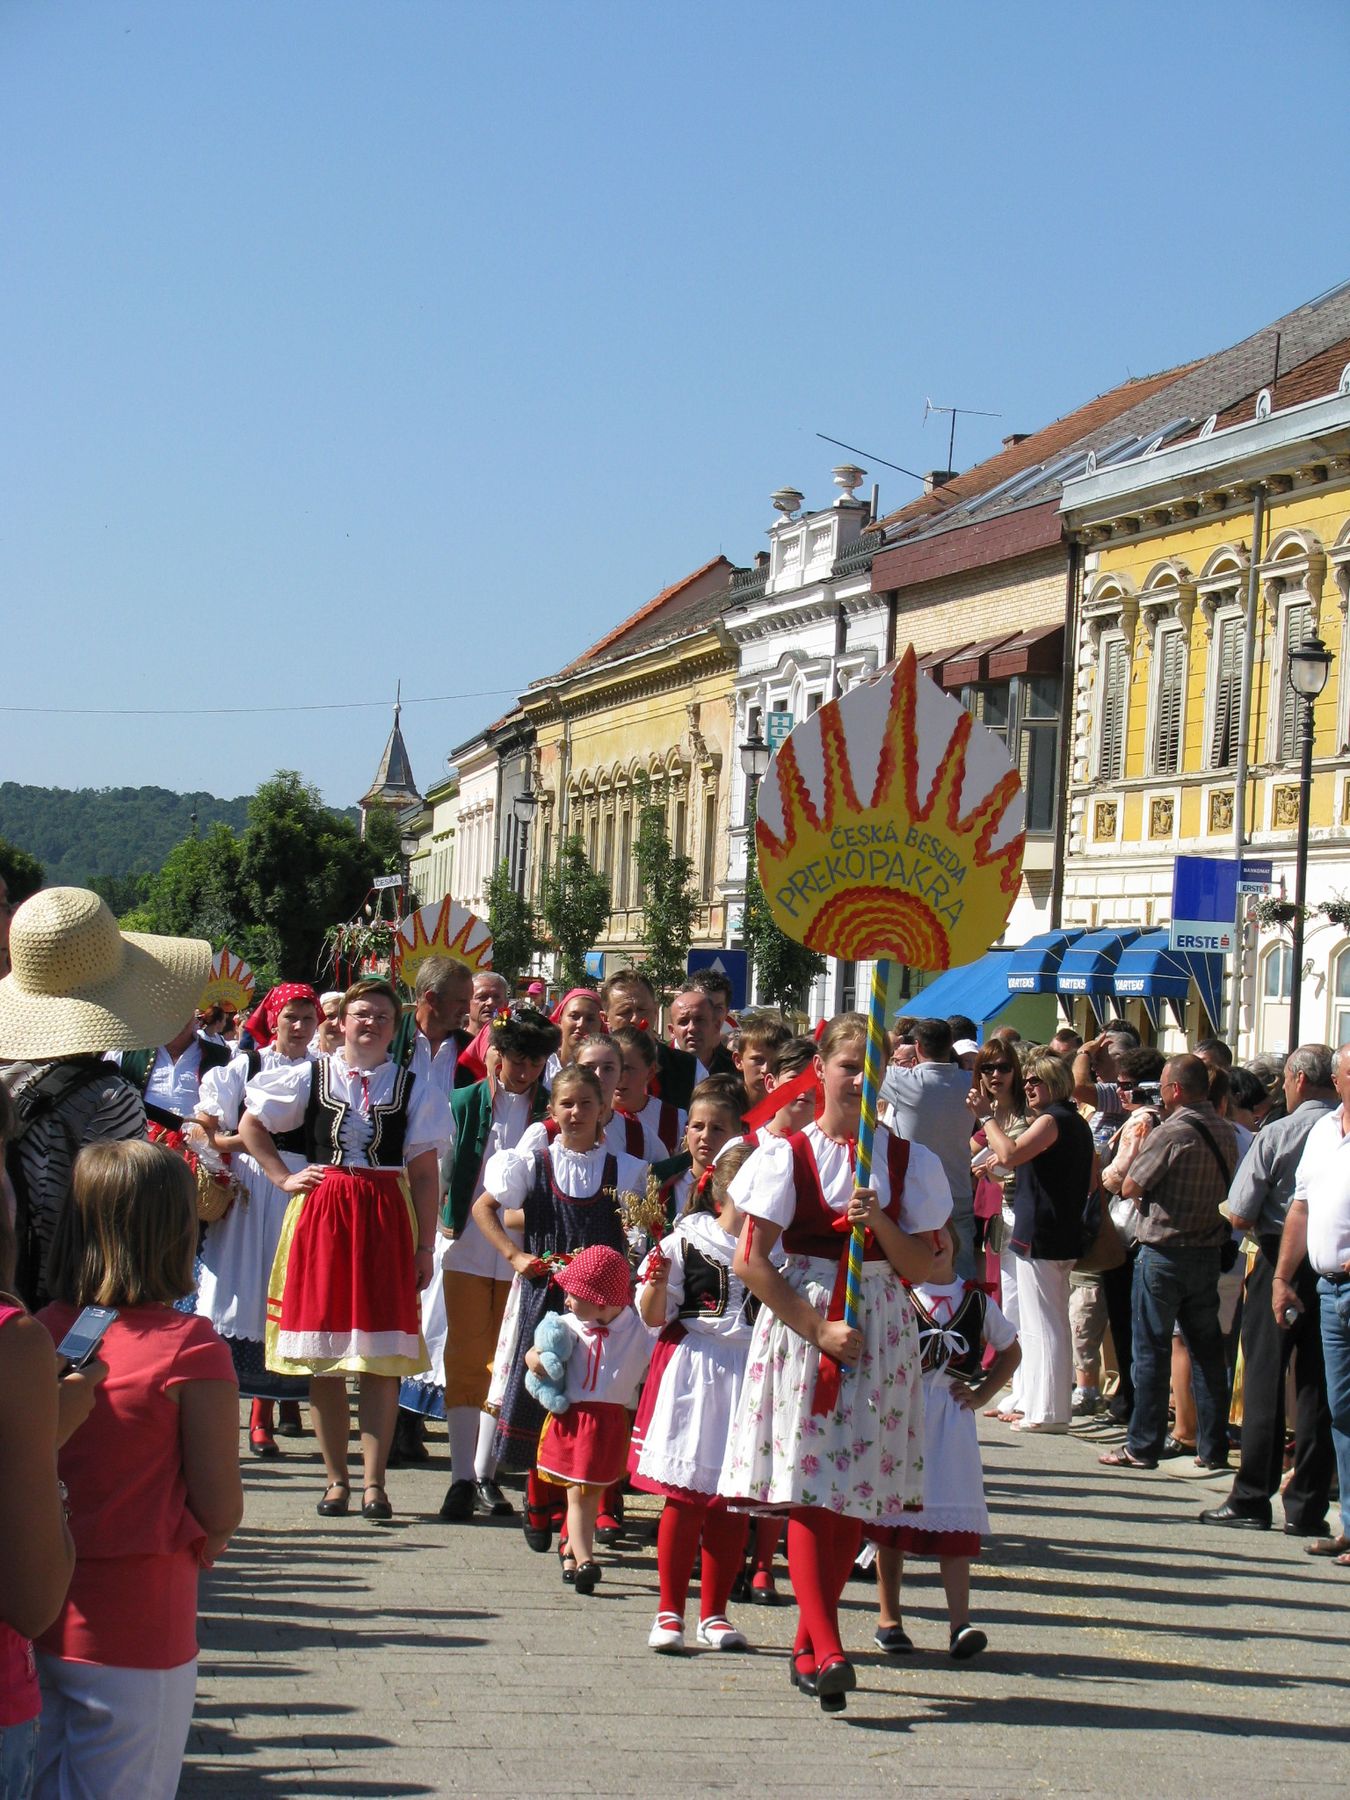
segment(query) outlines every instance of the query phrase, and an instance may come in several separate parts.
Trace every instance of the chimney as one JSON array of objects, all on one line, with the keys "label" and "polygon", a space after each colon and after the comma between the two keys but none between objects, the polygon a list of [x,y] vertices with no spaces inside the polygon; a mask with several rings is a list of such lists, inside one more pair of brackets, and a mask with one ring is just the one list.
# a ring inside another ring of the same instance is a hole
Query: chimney
[{"label": "chimney", "polygon": [[1024,442],[1032,434],[1013,432],[1002,438],[1002,449],[1008,450]]},{"label": "chimney", "polygon": [[955,478],[957,471],[947,469],[945,470],[933,470],[925,473],[923,477],[924,493],[927,495],[948,484]]}]

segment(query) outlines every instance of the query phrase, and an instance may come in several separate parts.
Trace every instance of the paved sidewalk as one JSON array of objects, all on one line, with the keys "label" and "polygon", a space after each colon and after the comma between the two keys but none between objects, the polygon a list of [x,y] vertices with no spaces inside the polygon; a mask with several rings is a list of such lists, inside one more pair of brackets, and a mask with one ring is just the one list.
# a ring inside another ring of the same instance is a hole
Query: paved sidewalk
[{"label": "paved sidewalk", "polygon": [[561,1585],[556,1557],[530,1554],[514,1521],[445,1527],[434,1516],[447,1480],[443,1437],[431,1467],[391,1474],[394,1526],[319,1520],[313,1509],[323,1481],[312,1439],[287,1442],[285,1463],[246,1462],[247,1524],[203,1590],[201,1684],[181,1794],[194,1800],[257,1796],[621,1795],[905,1793],[950,1796],[1101,1795],[1213,1797],[1346,1792],[1350,1572],[1310,1558],[1284,1534],[1201,1528],[1194,1515],[1228,1491],[1216,1478],[1099,1470],[1095,1441],[1019,1436],[985,1420],[986,1480],[997,1533],[977,1571],[973,1616],[990,1634],[991,1650],[971,1664],[950,1664],[937,1572],[925,1564],[908,1592],[907,1620],[920,1652],[903,1663],[872,1650],[872,1589],[849,1584],[844,1632],[862,1684],[841,1718],[826,1718],[786,1682],[793,1609],[739,1609],[756,1651],[659,1658],[644,1647],[655,1604],[654,1550],[646,1543],[607,1553],[603,1584],[589,1601]]}]

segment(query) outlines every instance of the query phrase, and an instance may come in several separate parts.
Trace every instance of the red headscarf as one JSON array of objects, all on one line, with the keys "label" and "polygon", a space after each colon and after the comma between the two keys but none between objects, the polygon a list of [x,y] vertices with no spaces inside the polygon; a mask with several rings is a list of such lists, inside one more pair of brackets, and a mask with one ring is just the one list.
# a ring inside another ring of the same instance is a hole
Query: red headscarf
[{"label": "red headscarf", "polygon": [[318,1014],[322,1019],[322,1007],[317,993],[309,984],[283,983],[273,987],[247,1019],[246,1026],[258,1047],[267,1047],[275,1036],[277,1023],[282,1009],[292,1001],[307,1001],[313,1004]]},{"label": "red headscarf", "polygon": [[571,999],[579,995],[583,995],[594,1001],[597,1007],[601,1007],[599,994],[595,990],[585,987],[573,987],[563,996],[550,1015],[550,1021],[556,1025],[561,1025],[563,1012]]}]

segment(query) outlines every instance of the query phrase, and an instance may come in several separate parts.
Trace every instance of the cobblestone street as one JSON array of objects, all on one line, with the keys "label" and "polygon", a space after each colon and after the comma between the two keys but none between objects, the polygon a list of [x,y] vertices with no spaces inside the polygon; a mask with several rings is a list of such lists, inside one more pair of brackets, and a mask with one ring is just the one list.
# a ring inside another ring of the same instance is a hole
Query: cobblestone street
[{"label": "cobblestone street", "polygon": [[[919,1654],[903,1663],[874,1652],[872,1587],[855,1580],[846,1592],[845,1643],[856,1656],[860,1685],[842,1718],[828,1719],[788,1687],[785,1656],[794,1610],[738,1609],[755,1651],[662,1659],[644,1647],[655,1604],[654,1548],[645,1540],[610,1555],[597,1595],[580,1599],[559,1582],[556,1558],[528,1553],[515,1521],[451,1528],[434,1517],[447,1479],[442,1438],[431,1466],[392,1474],[393,1527],[315,1518],[321,1475],[312,1439],[289,1443],[286,1463],[247,1465],[248,1515],[234,1547],[204,1587],[199,1699],[181,1793],[194,1800],[270,1795],[685,1795],[702,1791],[796,1795],[894,1790],[933,1795],[1121,1794],[1139,1797],[1345,1792],[1347,1572],[1313,1560],[1281,1533],[1223,1532],[1196,1524],[1196,1512],[1227,1492],[1227,1481],[1171,1473],[1122,1475],[1097,1468],[1095,1440],[1015,1437],[984,1421],[988,1491],[998,1535],[977,1572],[973,1617],[990,1632],[991,1650],[971,1665],[950,1664],[936,1571],[915,1580],[905,1615]],[[650,1531],[654,1509],[630,1513]]]}]

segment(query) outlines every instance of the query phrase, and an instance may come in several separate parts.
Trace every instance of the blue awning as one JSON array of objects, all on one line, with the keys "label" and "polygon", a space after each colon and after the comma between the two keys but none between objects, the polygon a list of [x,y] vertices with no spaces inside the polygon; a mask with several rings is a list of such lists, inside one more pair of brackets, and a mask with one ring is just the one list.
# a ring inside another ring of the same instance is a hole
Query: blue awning
[{"label": "blue awning", "polygon": [[1065,952],[1056,980],[1058,993],[1091,996],[1110,994],[1113,990],[1117,966],[1126,948],[1138,939],[1140,932],[1138,927],[1124,927],[1112,930],[1086,932]]},{"label": "blue awning", "polygon": [[980,1024],[992,1019],[1010,1003],[1008,972],[1014,952],[1004,949],[993,949],[972,963],[947,971],[907,1002],[904,1009],[918,1016],[945,1018],[954,1014],[963,1014]]},{"label": "blue awning", "polygon": [[1081,929],[1051,930],[1035,935],[1011,953],[1007,967],[1007,984],[1011,993],[1052,993],[1056,991],[1057,976],[1065,953],[1083,934]]},{"label": "blue awning", "polygon": [[1150,1016],[1157,1023],[1164,1000],[1184,1005],[1193,980],[1212,1023],[1219,1019],[1222,989],[1222,958],[1213,954],[1170,950],[1168,930],[1157,929],[1144,933],[1122,952],[1114,974],[1113,991],[1119,997],[1141,997]]}]

